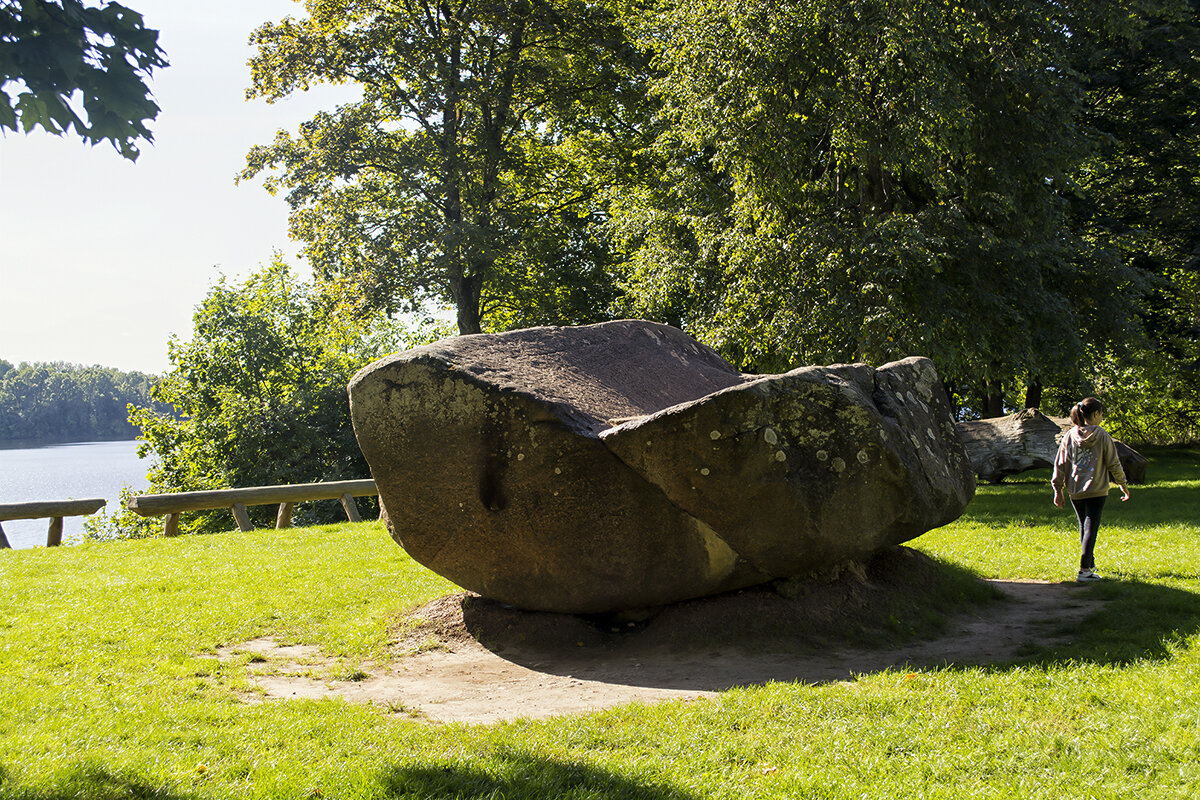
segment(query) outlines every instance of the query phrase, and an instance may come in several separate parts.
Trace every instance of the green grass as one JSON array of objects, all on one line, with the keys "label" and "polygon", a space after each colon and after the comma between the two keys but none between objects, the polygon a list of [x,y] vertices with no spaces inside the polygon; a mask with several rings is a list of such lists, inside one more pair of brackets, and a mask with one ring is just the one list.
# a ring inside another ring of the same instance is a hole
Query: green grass
[{"label": "green grass", "polygon": [[[820,686],[784,683],[732,690],[711,701],[627,706],[600,713],[489,726],[429,725],[383,708],[329,700],[246,705],[236,698],[248,688],[247,657],[218,661],[216,648],[261,636],[319,646],[342,676],[352,675],[378,655],[397,612],[453,589],[448,583],[415,564],[373,523],[0,553],[0,796],[4,798],[598,798],[694,799],[701,798],[804,797],[1192,797],[1200,794],[1200,581],[1196,551],[1200,530],[1200,454],[1191,449],[1152,452],[1151,485],[1135,488],[1131,503],[1108,502],[1097,552],[1099,568],[1119,580],[1071,591],[1109,600],[1070,646],[1036,652],[1028,662],[972,668],[885,672]],[[914,542],[923,551],[985,577],[1067,580],[1078,559],[1073,514],[1053,508],[1044,475],[981,489],[964,519]]]}]

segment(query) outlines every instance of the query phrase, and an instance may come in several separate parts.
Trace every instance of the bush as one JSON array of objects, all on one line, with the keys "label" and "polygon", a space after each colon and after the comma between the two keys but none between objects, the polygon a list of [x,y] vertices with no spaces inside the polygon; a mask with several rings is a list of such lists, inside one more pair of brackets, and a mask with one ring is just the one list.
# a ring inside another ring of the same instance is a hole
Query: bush
[{"label": "bush", "polygon": [[[422,338],[379,313],[361,310],[337,284],[313,285],[296,280],[278,259],[237,286],[221,278],[196,309],[191,341],[171,340],[168,353],[173,367],[154,389],[153,398],[172,407],[172,413],[137,407],[130,418],[141,430],[139,456],[154,455],[157,461],[150,470],[151,493],[353,479],[371,475],[352,432],[346,386],[355,371],[385,354],[410,347]],[[181,532],[226,530],[232,525],[227,510],[183,515]],[[297,506],[294,519],[300,524],[338,520],[343,513],[335,500]],[[276,509],[261,506],[248,509],[257,525],[271,524]],[[95,536],[108,539],[100,529]]]}]

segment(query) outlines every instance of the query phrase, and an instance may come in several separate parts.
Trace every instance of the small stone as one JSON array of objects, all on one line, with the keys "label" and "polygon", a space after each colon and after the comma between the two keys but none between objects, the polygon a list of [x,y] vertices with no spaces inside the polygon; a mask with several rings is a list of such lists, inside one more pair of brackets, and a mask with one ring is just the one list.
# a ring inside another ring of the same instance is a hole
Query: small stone
[{"label": "small stone", "polygon": [[523,453],[519,453],[517,457],[518,462],[519,461],[523,461],[525,458],[525,454]]},{"label": "small stone", "polygon": [[829,457],[827,451],[823,450],[818,450],[815,455],[818,461],[825,462]]},{"label": "small stone", "polygon": [[776,452],[774,457],[777,462],[782,462],[786,460],[786,454],[782,449]]},{"label": "small stone", "polygon": [[867,464],[869,460],[869,455],[865,449],[861,450],[857,453],[857,458],[859,462],[863,464]]},{"label": "small stone", "polygon": [[704,476],[706,476],[710,475],[710,470],[706,467],[700,469],[700,474]]},{"label": "small stone", "polygon": [[831,465],[836,472],[840,473],[844,471],[846,466],[845,461],[839,457],[832,458]]},{"label": "small stone", "polygon": [[555,467],[553,472],[557,475],[561,475],[562,471],[560,467]]},{"label": "small stone", "polygon": [[717,430],[712,430],[710,433],[710,438],[713,440],[717,440],[721,438],[721,433]]},{"label": "small stone", "polygon": [[777,444],[778,440],[778,436],[774,430],[768,427],[764,431],[764,439],[768,444],[773,445]]}]

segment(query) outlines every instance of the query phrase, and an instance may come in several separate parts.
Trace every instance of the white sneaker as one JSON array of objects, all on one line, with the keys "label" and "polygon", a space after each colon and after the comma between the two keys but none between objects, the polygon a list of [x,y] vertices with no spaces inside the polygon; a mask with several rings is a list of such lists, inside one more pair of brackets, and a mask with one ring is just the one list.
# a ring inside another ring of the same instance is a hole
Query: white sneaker
[{"label": "white sneaker", "polygon": [[1089,569],[1080,569],[1077,576],[1077,582],[1093,582],[1102,580],[1102,577],[1095,572],[1094,569],[1089,568]]}]

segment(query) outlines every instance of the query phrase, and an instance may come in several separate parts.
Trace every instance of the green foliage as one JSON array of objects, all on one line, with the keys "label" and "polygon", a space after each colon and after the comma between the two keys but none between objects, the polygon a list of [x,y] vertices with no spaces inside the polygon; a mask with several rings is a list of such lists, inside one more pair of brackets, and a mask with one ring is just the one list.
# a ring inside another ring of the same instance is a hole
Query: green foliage
[{"label": "green foliage", "polygon": [[[117,501],[109,506],[110,510],[103,509],[85,518],[82,523],[84,541],[108,542],[122,540],[146,539],[158,535],[163,529],[163,518],[143,517],[129,510],[128,503],[135,492],[130,486],[126,485],[121,488]],[[141,489],[138,494],[145,493]]]},{"label": "green foliage", "polygon": [[598,173],[580,165],[621,150],[613,133],[626,104],[641,96],[629,87],[623,59],[631,54],[611,7],[582,0],[520,0],[498,3],[308,1],[306,17],[265,24],[254,33],[253,84],[248,94],[272,101],[315,83],[352,83],[362,88],[362,100],[317,115],[295,134],[280,132],[274,143],[251,150],[243,180],[269,170],[268,191],[286,190],[293,235],[305,243],[304,254],[322,277],[347,276],[372,304],[390,310],[415,308],[429,299],[456,307],[460,333],[540,323],[591,322],[603,317],[612,296],[608,251],[596,237]]},{"label": "green foliage", "polygon": [[1118,438],[1125,442],[1152,443],[1200,443],[1200,377],[1195,360],[1181,361],[1163,353],[1139,350],[1118,361],[1114,359],[1102,364],[1098,383],[1099,393],[1106,405],[1106,424]]},{"label": "green foliage", "polygon": [[137,160],[137,140],[153,141],[145,122],[155,118],[159,110],[145,84],[154,69],[167,66],[156,31],[145,28],[141,15],[113,1],[94,6],[81,0],[0,0],[0,128],[28,133],[36,127],[60,135],[70,130],[92,145],[108,139],[126,159]]},{"label": "green foliage", "polygon": [[[131,420],[141,429],[140,455],[153,454],[156,461],[150,472],[151,492],[182,491],[351,479],[370,475],[351,429],[346,386],[355,372],[377,357],[412,345],[384,315],[357,310],[336,284],[317,289],[294,279],[279,260],[235,286],[221,279],[195,311],[193,337],[185,343],[173,338],[168,351],[173,368],[154,389],[155,399],[172,407],[171,415],[144,408],[136,409]],[[214,530],[228,525],[227,514],[198,513],[192,529]],[[313,509],[298,508],[296,521],[337,517],[335,501]],[[264,524],[274,509],[252,508],[251,515]]]},{"label": "green foliage", "polygon": [[343,278],[374,307],[414,308],[431,299],[456,306],[460,333],[638,315],[683,327],[750,371],[779,371],[799,364],[930,355],[965,415],[996,415],[1032,403],[1058,414],[1079,396],[1137,384],[1173,400],[1154,412],[1140,397],[1138,429],[1155,439],[1170,438],[1158,420],[1187,417],[1200,360],[1198,175],[1200,55],[1196,0],[932,4],[923,0],[789,0],[781,5],[713,0],[640,3],[545,0],[488,6],[313,0],[304,16],[259,28],[251,95],[274,100],[319,81],[360,85],[363,99],[329,112],[251,152],[242,179],[268,172],[267,189],[287,193],[293,230],[320,276]]},{"label": "green foliage", "polygon": [[[1200,173],[1200,123],[1194,111],[1200,102],[1200,4],[1193,0],[1152,0],[1138,4],[1133,14],[1124,2],[1108,1],[1088,4],[1087,15],[1080,14],[1071,41],[1072,64],[1087,95],[1084,121],[1093,132],[1098,146],[1081,172],[1081,191],[1076,210],[1094,236],[1119,248],[1136,267],[1170,278],[1196,273],[1200,242],[1200,186],[1195,179]],[[1147,308],[1152,331],[1169,324],[1160,309]],[[1194,299],[1195,286],[1186,293]]]},{"label": "green foliage", "polygon": [[1091,4],[1072,42],[1074,64],[1088,93],[1086,120],[1099,145],[1081,172],[1082,189],[1073,211],[1092,238],[1120,252],[1129,265],[1152,280],[1152,290],[1137,309],[1148,338],[1102,363],[1096,387],[1115,412],[1110,417],[1122,436],[1139,441],[1195,441],[1200,438],[1200,179],[1200,119],[1194,111],[1200,104],[1200,4],[1192,0],[1159,0],[1139,4],[1135,14],[1118,2]]},{"label": "green foliage", "polygon": [[627,283],[636,313],[680,321],[748,368],[773,371],[800,363],[859,360],[877,363],[914,353],[933,357],[943,375],[1000,378],[1023,373],[1082,374],[1087,352],[1134,335],[1139,276],[1070,226],[1067,199],[1090,143],[1078,130],[1083,96],[1068,69],[1061,6],[1052,2],[1001,6],[984,3],[931,4],[922,0],[792,0],[782,3],[666,2],[638,29],[643,44],[655,50],[665,121],[658,146],[665,166],[664,180],[614,208],[618,231],[634,254]]},{"label": "green foliage", "polygon": [[0,359],[0,441],[24,440],[39,441],[86,441],[110,439],[133,439],[136,433],[128,419],[130,405],[156,406],[151,399],[151,390],[156,378],[139,372],[125,372],[112,368],[61,363],[22,363],[17,367]]}]

